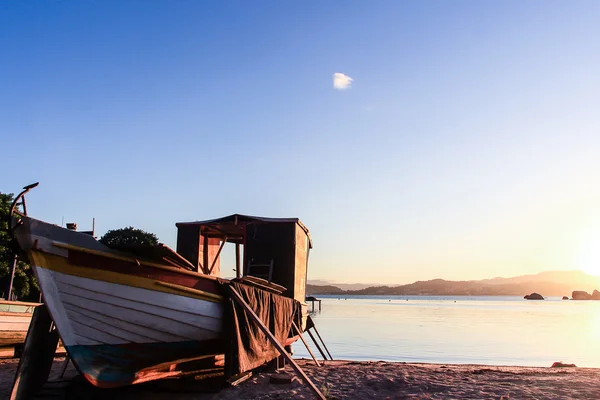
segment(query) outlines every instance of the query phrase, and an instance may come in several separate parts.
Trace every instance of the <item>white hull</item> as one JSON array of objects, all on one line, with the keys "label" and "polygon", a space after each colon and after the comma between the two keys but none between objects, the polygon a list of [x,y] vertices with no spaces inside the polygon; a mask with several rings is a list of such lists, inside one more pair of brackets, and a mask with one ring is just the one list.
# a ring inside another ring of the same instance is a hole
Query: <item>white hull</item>
[{"label": "white hull", "polygon": [[156,343],[169,343],[187,341],[203,341],[221,337],[222,327],[222,304],[200,299],[70,275],[36,266],[35,270],[43,293],[45,302],[55,322],[62,340],[65,346],[110,345]]}]

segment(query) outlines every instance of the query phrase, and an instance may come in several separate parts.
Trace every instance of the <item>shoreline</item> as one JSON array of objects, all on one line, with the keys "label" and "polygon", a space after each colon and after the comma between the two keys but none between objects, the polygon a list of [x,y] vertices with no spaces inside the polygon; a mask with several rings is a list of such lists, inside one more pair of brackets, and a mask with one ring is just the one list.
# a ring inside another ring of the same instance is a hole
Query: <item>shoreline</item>
[{"label": "shoreline", "polygon": [[[315,366],[312,360],[300,358],[295,360],[319,388],[331,399],[446,399],[450,398],[471,399],[539,399],[543,398],[562,399],[587,399],[596,398],[600,392],[600,368],[570,368],[498,366],[475,364],[435,364],[415,362],[358,361],[346,360],[327,361],[320,367]],[[55,388],[54,398],[100,398],[109,394],[113,400],[134,398],[155,400],[278,399],[314,399],[308,387],[299,381],[288,364],[281,372],[258,372],[241,385],[207,393],[205,383],[188,379],[163,380],[116,389],[104,390],[94,388],[85,383],[71,364],[62,380],[56,382],[64,358],[56,356],[49,379],[55,383],[45,386]],[[19,359],[0,359],[0,398],[8,398]],[[292,377],[292,383],[280,384],[269,383],[272,375]]]}]

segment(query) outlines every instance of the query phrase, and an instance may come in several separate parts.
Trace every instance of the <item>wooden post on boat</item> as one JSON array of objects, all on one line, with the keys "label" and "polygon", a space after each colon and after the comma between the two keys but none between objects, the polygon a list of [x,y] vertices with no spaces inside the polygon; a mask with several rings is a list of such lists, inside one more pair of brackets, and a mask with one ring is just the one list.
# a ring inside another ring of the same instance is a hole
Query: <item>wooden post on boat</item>
[{"label": "wooden post on boat", "polygon": [[236,264],[236,278],[241,278],[242,274],[240,264],[240,244],[238,243],[235,244]]},{"label": "wooden post on boat", "polygon": [[[236,278],[240,279],[242,275],[240,257],[240,243],[235,243],[235,247],[236,265]],[[234,218],[234,223],[236,227],[238,224],[238,215],[236,214]]]},{"label": "wooden post on boat", "polygon": [[256,323],[259,328],[279,351],[281,355],[285,357],[292,367],[304,381],[318,398],[322,400],[326,400],[326,398],[288,353],[269,330],[237,291],[233,287],[229,286],[229,290],[232,295],[233,300],[243,307],[252,320]]},{"label": "wooden post on boat", "polygon": [[18,365],[11,393],[10,400],[26,400],[32,397],[43,385],[47,381],[53,361],[58,342],[58,332],[53,324],[52,319],[45,305],[43,304],[35,308],[25,341],[23,352]]},{"label": "wooden post on boat", "polygon": [[315,362],[316,365],[320,367],[320,364],[311,350],[308,344],[304,338],[301,331],[298,327],[295,322],[292,322],[292,324],[294,328],[298,334],[301,340],[305,346],[312,358]]}]

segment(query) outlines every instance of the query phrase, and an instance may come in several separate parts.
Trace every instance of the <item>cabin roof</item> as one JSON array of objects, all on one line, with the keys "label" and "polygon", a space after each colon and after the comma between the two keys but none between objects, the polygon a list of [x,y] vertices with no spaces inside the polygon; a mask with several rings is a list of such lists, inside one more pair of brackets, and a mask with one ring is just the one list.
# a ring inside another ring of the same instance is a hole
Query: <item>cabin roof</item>
[{"label": "cabin roof", "polygon": [[312,242],[308,228],[297,218],[276,218],[253,216],[238,214],[233,214],[223,217],[209,220],[186,222],[180,222],[176,223],[176,227],[195,226],[200,228],[203,235],[210,237],[227,237],[229,242],[237,242],[244,236],[244,225],[256,223],[297,223],[305,232],[309,239],[309,245],[312,249]]}]

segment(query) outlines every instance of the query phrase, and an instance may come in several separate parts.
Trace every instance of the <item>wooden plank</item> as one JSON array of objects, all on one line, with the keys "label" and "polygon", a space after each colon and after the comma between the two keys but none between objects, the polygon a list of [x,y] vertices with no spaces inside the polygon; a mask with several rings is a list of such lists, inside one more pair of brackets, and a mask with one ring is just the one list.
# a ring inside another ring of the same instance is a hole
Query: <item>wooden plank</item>
[{"label": "wooden plank", "polygon": [[311,321],[312,327],[317,335],[322,344],[330,358],[330,360],[333,360],[333,358],[330,353],[326,345],[320,335],[313,320],[312,319],[309,314],[308,318]]},{"label": "wooden plank", "polygon": [[246,276],[236,280],[246,285],[256,287],[263,290],[273,293],[278,294],[278,295],[283,293],[279,290],[275,287],[270,286],[267,282],[259,278],[260,280],[248,279],[250,277]]},{"label": "wooden plank", "polygon": [[[65,295],[75,296],[72,300],[78,306],[85,307],[88,302],[96,302],[136,311],[155,316],[171,319],[196,326],[203,326],[212,327],[211,320],[222,320],[222,303],[198,298],[180,296],[174,293],[152,292],[145,289],[114,284],[75,277],[48,270],[40,269],[38,273],[40,280],[53,282],[57,290],[53,299],[61,298]],[[215,322],[214,328],[219,325]],[[119,313],[125,311],[120,309]],[[143,324],[149,323],[145,320]]]},{"label": "wooden plank", "polygon": [[[163,295],[158,293],[136,288],[127,287],[74,277],[39,268],[37,274],[40,285],[45,294],[48,306],[52,313],[54,320],[61,330],[62,338],[67,346],[78,344],[99,344],[88,338],[82,338],[81,326],[90,324],[92,318],[100,329],[104,330],[118,324],[120,328],[125,328],[148,338],[143,342],[152,342],[156,339],[166,339],[165,341],[184,340],[198,340],[204,337],[208,339],[218,338],[222,329],[222,304],[170,294]],[[108,344],[120,344],[128,341],[111,337]],[[167,339],[163,335],[171,335],[173,339]],[[137,336],[134,340],[142,339]]]},{"label": "wooden plank", "polygon": [[232,376],[226,381],[229,386],[236,386],[245,381],[249,379],[252,375],[252,371],[247,371],[240,374]]},{"label": "wooden plank", "polygon": [[321,348],[315,338],[310,331],[310,329],[307,329],[306,331],[309,335],[319,351],[322,356],[324,360],[327,360],[327,356],[326,356]]},{"label": "wooden plank", "polygon": [[254,312],[250,306],[246,303],[242,297],[233,287],[229,286],[229,289],[233,299],[246,310],[247,313],[260,329],[277,349],[280,353],[292,366],[292,367],[309,387],[317,397],[322,400],[327,400],[326,398],[299,366],[287,352],[283,346],[277,340],[261,320]]},{"label": "wooden plank", "polygon": [[221,252],[224,246],[227,241],[227,237],[225,237],[222,241],[216,254],[217,255],[215,255],[208,274],[211,275],[216,264],[219,258]]},{"label": "wooden plank", "polygon": [[41,305],[35,309],[25,343],[24,349],[18,365],[10,397],[10,400],[26,400],[30,398],[41,388],[48,378],[54,357],[58,342],[58,332],[53,326],[52,319],[45,305]]},{"label": "wooden plank", "polygon": [[279,292],[284,292],[288,289],[287,288],[281,285],[266,280],[261,278],[249,275],[246,275],[239,279],[242,281],[252,281],[257,283],[261,285],[275,290]]},{"label": "wooden plank", "polygon": [[0,311],[0,317],[3,317],[1,321],[0,322],[8,321],[7,320],[7,318],[12,319],[10,320],[16,321],[17,319],[21,319],[25,318],[30,320],[32,316],[32,312],[6,312],[2,311],[1,313]]},{"label": "wooden plank", "polygon": [[202,239],[202,250],[203,260],[202,262],[204,270],[202,271],[206,274],[210,276],[208,262],[209,264],[209,256],[208,252],[209,246],[209,241],[207,236],[203,235],[201,235]]},{"label": "wooden plank", "polygon": [[41,305],[41,303],[26,302],[16,301],[0,300],[0,305],[6,305],[25,306],[30,306],[35,307]]},{"label": "wooden plank", "polygon": [[312,351],[308,345],[308,344],[304,338],[301,331],[298,327],[295,322],[292,322],[292,324],[294,328],[297,332],[300,338],[303,343],[314,361],[316,365],[320,367],[321,366],[319,362],[316,358]]},{"label": "wooden plank", "polygon": [[27,329],[20,331],[0,331],[0,347],[11,346],[24,343],[25,339],[26,339]]},{"label": "wooden plank", "polygon": [[195,266],[189,261],[177,252],[166,246],[163,247],[167,249],[168,249],[170,253],[169,257],[167,258],[173,257],[176,261],[177,262],[184,265],[185,267],[186,268],[192,271],[195,271]]},{"label": "wooden plank", "polygon": [[103,251],[95,250],[63,243],[57,242],[52,242],[53,246],[70,250],[78,251],[84,253],[117,260],[133,263],[163,270],[175,272],[182,275],[187,275],[207,279],[216,280],[219,278],[179,268],[167,266],[152,262],[142,260],[131,257],[123,256]]},{"label": "wooden plank", "polygon": [[61,379],[63,378],[67,368],[71,360],[69,355],[68,354],[65,358],[64,362],[63,360],[63,364],[61,367],[61,371],[59,377]]},{"label": "wooden plank", "polygon": [[160,281],[156,281],[157,285],[168,287],[174,289],[179,290],[186,293],[195,294],[199,296],[205,296],[211,299],[219,301],[224,300],[222,296],[196,289],[190,288],[183,286]]},{"label": "wooden plank", "polygon": [[235,244],[236,265],[236,278],[240,278],[241,276],[240,256],[240,244],[238,243]]}]

